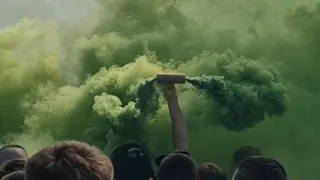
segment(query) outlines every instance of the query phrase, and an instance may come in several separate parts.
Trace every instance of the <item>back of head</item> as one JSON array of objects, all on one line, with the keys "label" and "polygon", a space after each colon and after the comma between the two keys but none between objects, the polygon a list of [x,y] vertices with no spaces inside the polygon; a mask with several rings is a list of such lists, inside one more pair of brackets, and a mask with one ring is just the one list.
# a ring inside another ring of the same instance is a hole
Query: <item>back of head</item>
[{"label": "back of head", "polygon": [[227,180],[227,176],[225,172],[217,165],[213,163],[205,163],[199,167],[198,170],[198,176],[200,180]]},{"label": "back of head", "polygon": [[3,168],[6,172],[10,173],[21,170],[24,170],[25,166],[26,160],[22,159],[15,159],[13,160],[8,161],[4,164]]},{"label": "back of head", "polygon": [[115,179],[120,180],[129,180],[135,179],[144,180],[148,180],[149,178],[154,176],[154,173],[151,162],[149,158],[147,153],[142,146],[135,142],[129,142],[121,145],[115,148],[110,155],[114,168],[115,172]]},{"label": "back of head", "polygon": [[251,156],[240,163],[236,169],[236,170],[232,178],[232,180],[287,180],[287,176],[284,168],[279,162],[274,159],[260,156]]},{"label": "back of head", "polygon": [[173,153],[164,158],[161,162],[159,169],[158,175],[160,180],[197,180],[198,175],[197,174],[197,168],[196,164],[193,159],[189,156],[185,154],[179,153]]},{"label": "back of head", "polygon": [[1,178],[0,180],[23,180],[25,179],[25,175],[24,171],[23,171],[19,170],[21,171],[16,171],[6,175]]},{"label": "back of head", "polygon": [[110,159],[106,156],[99,150],[95,147],[89,145],[85,143],[76,141],[65,141],[44,148],[35,154],[27,161],[25,170],[26,176],[26,180],[58,180],[75,180],[73,179],[82,180],[113,180],[113,167]]},{"label": "back of head", "polygon": [[21,146],[17,145],[5,145],[0,148],[0,165],[2,165],[6,163],[8,161],[16,159],[22,159],[26,160],[28,157],[26,150]]},{"label": "back of head", "polygon": [[246,145],[239,148],[234,152],[232,156],[231,168],[231,174],[233,174],[234,170],[238,164],[247,158],[251,156],[260,156],[264,155],[260,152],[260,149],[247,145]]},{"label": "back of head", "polygon": [[[171,154],[162,154],[164,155],[157,156],[154,160],[156,166],[159,167],[161,163],[162,160],[169,155]],[[174,153],[180,153],[184,154],[188,156],[190,156],[189,152],[187,151],[177,151]]]},{"label": "back of head", "polygon": [[22,170],[23,171],[25,167],[26,160],[20,159],[15,159],[13,160],[7,161],[0,169],[0,178],[8,174],[18,171]]}]

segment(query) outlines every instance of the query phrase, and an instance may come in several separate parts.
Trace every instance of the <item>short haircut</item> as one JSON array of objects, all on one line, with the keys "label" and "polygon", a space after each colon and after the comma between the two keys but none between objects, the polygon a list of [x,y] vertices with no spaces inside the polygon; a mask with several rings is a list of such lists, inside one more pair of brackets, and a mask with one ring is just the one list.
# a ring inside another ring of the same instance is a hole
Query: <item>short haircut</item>
[{"label": "short haircut", "polygon": [[198,175],[199,179],[204,180],[227,180],[227,176],[225,172],[217,165],[213,163],[205,163],[199,167],[198,170]]},{"label": "short haircut", "polygon": [[127,142],[115,148],[110,155],[114,168],[115,174],[115,179],[120,180],[132,180],[130,179],[148,180],[154,177],[154,172],[153,170],[151,161],[145,149],[139,143],[132,141],[131,142]]},{"label": "short haircut", "polygon": [[0,151],[7,148],[16,148],[21,149],[26,152],[25,147],[24,149],[21,145],[13,144],[9,144],[1,146]]},{"label": "short haircut", "polygon": [[[157,156],[154,160],[156,166],[159,167],[161,163],[162,160],[169,155],[171,154],[162,154],[164,155]],[[191,156],[188,151],[177,151],[174,153],[181,153],[191,157]]]},{"label": "short haircut", "polygon": [[237,149],[233,154],[233,160],[239,163],[245,159],[251,156],[259,156],[263,155],[260,151],[260,149],[258,148],[253,147],[253,146],[246,145],[244,146],[243,146]]},{"label": "short haircut", "polygon": [[11,173],[22,170],[24,170],[25,166],[26,160],[20,159],[15,159],[13,160],[7,161],[0,169],[0,177],[4,176]]},{"label": "short haircut", "polygon": [[231,169],[231,173],[235,172],[234,171],[234,170],[238,164],[247,158],[251,156],[262,156],[263,154],[261,153],[259,148],[257,148],[247,145],[246,145],[239,148],[234,152],[232,156]]},{"label": "short haircut", "polygon": [[0,180],[24,180],[25,178],[25,172],[20,170],[21,171],[16,171],[6,175],[1,178]]},{"label": "short haircut", "polygon": [[189,156],[185,154],[181,153],[172,153],[163,159],[160,164],[159,169],[158,175],[160,180],[197,180],[197,167],[195,161]]},{"label": "short haircut", "polygon": [[0,164],[2,165],[8,161],[15,159],[25,159],[25,161],[28,157],[28,155],[26,151],[22,146],[14,144],[8,144],[10,145],[5,145],[0,148]]},{"label": "short haircut", "polygon": [[287,180],[287,176],[286,172],[284,168],[277,160],[270,158],[259,156],[251,156],[240,163],[237,168],[233,176],[232,180]]},{"label": "short haircut", "polygon": [[26,180],[70,180],[113,180],[113,167],[111,162],[109,158],[103,154],[100,150],[93,146],[88,145],[87,143],[75,141],[64,141],[44,148],[35,154],[27,161],[25,170],[26,176]]}]

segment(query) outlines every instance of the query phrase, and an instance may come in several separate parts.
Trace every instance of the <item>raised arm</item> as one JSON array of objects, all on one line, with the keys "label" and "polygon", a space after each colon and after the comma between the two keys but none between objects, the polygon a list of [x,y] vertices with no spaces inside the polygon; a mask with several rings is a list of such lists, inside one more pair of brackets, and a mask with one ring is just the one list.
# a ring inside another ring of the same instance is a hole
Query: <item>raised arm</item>
[{"label": "raised arm", "polygon": [[174,85],[172,84],[167,84],[163,85],[160,85],[160,89],[161,88],[166,99],[168,103],[168,108],[170,113],[172,124],[172,130],[174,147],[175,151],[189,151],[189,146],[188,133],[186,123],[186,121],[181,110],[178,100],[176,89]]}]

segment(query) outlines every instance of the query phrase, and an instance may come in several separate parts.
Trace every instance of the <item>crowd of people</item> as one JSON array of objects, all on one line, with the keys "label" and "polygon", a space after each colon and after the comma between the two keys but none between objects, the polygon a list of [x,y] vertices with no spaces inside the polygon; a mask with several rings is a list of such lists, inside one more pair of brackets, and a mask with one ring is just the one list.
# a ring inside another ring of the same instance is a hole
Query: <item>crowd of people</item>
[{"label": "crowd of people", "polygon": [[232,160],[229,170],[225,171],[216,164],[211,162],[205,163],[198,167],[196,163],[189,152],[189,146],[187,126],[178,102],[178,97],[174,85],[162,85],[161,88],[168,103],[172,124],[172,132],[174,152],[156,157],[154,160],[150,158],[147,150],[138,143],[133,141],[125,143],[117,147],[108,155],[105,154],[96,147],[83,142],[73,141],[64,141],[45,147],[30,157],[24,148],[18,145],[5,145],[0,150],[0,174],[1,180],[108,180],[229,180],[287,180],[287,176],[284,167],[277,160],[264,156],[259,149],[246,145],[236,150],[232,156]]}]

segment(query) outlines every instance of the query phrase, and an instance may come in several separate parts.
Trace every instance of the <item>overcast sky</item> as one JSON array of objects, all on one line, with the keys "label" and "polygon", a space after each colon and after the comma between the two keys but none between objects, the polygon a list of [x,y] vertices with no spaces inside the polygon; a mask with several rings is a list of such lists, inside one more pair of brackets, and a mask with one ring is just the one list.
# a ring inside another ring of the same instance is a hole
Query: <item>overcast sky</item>
[{"label": "overcast sky", "polygon": [[0,0],[0,28],[4,27],[11,24],[15,24],[20,19],[26,17],[36,17],[44,19],[52,19],[59,22],[71,22],[75,23],[89,17],[95,12],[97,12],[97,5],[93,3],[93,0]]}]

